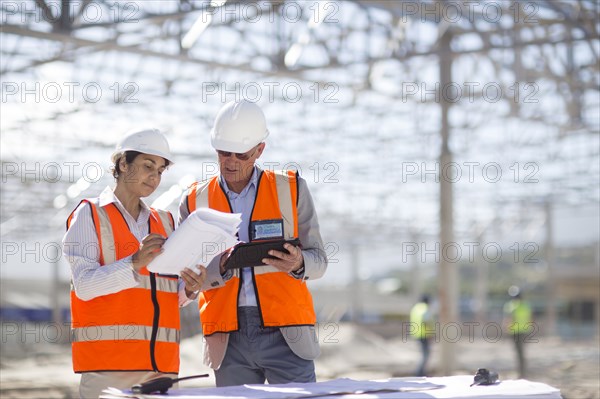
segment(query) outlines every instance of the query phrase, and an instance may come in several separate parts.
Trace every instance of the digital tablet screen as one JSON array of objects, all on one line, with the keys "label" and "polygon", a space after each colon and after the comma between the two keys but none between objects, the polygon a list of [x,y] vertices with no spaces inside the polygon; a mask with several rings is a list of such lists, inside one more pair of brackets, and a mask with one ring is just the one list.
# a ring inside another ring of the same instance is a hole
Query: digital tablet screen
[{"label": "digital tablet screen", "polygon": [[284,243],[289,243],[295,246],[299,246],[300,242],[298,238],[293,240],[279,240],[265,241],[246,243],[241,243],[235,246],[225,264],[225,269],[233,269],[245,267],[263,266],[262,259],[265,258],[274,258],[267,253],[271,250],[277,250],[283,252],[288,252],[284,247]]}]

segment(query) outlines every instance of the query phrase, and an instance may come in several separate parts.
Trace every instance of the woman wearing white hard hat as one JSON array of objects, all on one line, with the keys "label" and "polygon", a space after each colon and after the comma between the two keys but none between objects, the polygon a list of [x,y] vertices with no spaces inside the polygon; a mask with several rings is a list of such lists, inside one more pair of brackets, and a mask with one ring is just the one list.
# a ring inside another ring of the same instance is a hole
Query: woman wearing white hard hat
[{"label": "woman wearing white hard hat", "polygon": [[186,268],[180,277],[150,273],[145,266],[161,252],[164,241],[174,228],[174,220],[169,212],[154,209],[147,206],[141,198],[151,195],[161,182],[161,175],[173,161],[167,140],[163,134],[155,129],[136,130],[124,136],[112,154],[113,172],[116,182],[115,189],[106,188],[97,198],[84,199],[69,217],[63,242],[65,255],[71,265],[72,279],[71,301],[73,369],[81,375],[79,393],[82,398],[98,398],[103,389],[110,387],[129,388],[133,385],[158,376],[177,376],[179,369],[179,307],[187,305],[195,297],[206,276],[204,266],[198,266],[199,273]]}]

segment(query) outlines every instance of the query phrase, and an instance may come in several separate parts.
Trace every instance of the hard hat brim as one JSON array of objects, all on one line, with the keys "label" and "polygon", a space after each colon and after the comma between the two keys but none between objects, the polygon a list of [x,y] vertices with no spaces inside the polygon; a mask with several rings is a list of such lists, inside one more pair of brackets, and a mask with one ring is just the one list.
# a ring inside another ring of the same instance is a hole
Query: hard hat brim
[{"label": "hard hat brim", "polygon": [[169,165],[172,165],[176,163],[172,160],[172,156],[159,151],[139,151],[139,149],[131,148],[123,148],[116,151],[114,151],[111,156],[111,160],[113,164],[114,163],[118,161],[116,160],[123,154],[128,151],[135,151],[143,154],[159,156],[169,161]]},{"label": "hard hat brim", "polygon": [[256,146],[265,140],[269,136],[269,132],[270,131],[266,130],[264,136],[258,140],[255,140],[241,143],[236,141],[228,141],[221,138],[216,138],[213,130],[211,130],[211,143],[212,147],[216,150],[231,152],[236,153],[245,153],[249,151]]}]

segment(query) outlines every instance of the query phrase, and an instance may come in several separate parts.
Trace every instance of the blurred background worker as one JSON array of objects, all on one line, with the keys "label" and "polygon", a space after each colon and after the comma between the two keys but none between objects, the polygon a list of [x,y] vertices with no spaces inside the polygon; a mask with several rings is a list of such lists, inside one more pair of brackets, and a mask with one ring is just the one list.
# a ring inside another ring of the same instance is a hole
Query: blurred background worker
[{"label": "blurred background worker", "polygon": [[179,306],[184,306],[197,297],[197,293],[205,278],[204,267],[200,267],[200,274],[188,269],[183,270],[181,280],[176,276],[160,275],[148,272],[146,265],[159,254],[166,238],[174,229],[174,220],[170,213],[148,207],[141,198],[150,196],[161,182],[161,175],[173,161],[166,137],[156,129],[131,132],[121,140],[112,156],[116,186],[113,190],[107,187],[98,198],[84,199],[67,220],[67,232],[63,238],[64,253],[71,266],[72,278],[71,304],[72,324],[72,354],[74,371],[81,374],[79,394],[83,398],[97,398],[106,387],[128,388],[142,381],[162,375],[177,376],[179,369]]},{"label": "blurred background worker", "polygon": [[526,365],[524,349],[524,344],[531,336],[533,329],[531,313],[532,313],[530,305],[527,301],[523,299],[519,288],[515,286],[511,286],[508,292],[512,299],[507,302],[504,307],[505,319],[505,324],[513,336],[518,361],[519,377],[525,379],[526,371]]},{"label": "blurred background worker", "polygon": [[294,171],[262,170],[254,164],[264,151],[266,139],[269,133],[263,112],[256,104],[243,100],[228,103],[219,110],[211,134],[211,142],[218,155],[220,175],[203,182],[193,184],[181,200],[179,223],[198,207],[208,207],[225,212],[241,213],[242,221],[239,231],[239,239],[244,242],[275,239],[300,239],[301,247],[285,243],[285,249],[289,252],[270,251],[271,258],[262,260],[267,265],[225,271],[224,265],[227,255],[216,258],[208,267],[208,276],[199,299],[200,313],[204,337],[204,363],[214,369],[217,386],[259,383],[315,382],[314,360],[320,352],[315,329],[316,316],[311,295],[304,280],[321,278],[327,267],[327,259],[324,251],[316,212],[306,182]]},{"label": "blurred background worker", "polygon": [[426,376],[426,366],[430,355],[431,347],[431,340],[435,331],[433,323],[433,313],[430,307],[430,299],[429,295],[423,295],[418,303],[413,306],[410,313],[411,331],[414,338],[419,340],[421,348],[421,361],[415,375],[420,376]]}]

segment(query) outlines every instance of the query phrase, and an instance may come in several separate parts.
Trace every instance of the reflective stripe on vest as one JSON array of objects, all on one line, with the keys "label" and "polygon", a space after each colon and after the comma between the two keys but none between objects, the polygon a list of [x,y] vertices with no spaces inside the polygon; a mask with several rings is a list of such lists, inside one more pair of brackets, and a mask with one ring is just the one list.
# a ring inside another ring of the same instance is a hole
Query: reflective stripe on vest
[{"label": "reflective stripe on vest", "polygon": [[[315,325],[316,319],[311,294],[303,281],[296,279],[272,266],[262,266],[252,268],[257,297],[263,327],[276,327],[300,325]],[[298,183],[296,171],[275,172],[271,171],[261,171],[259,176],[255,202],[250,221],[283,219],[284,237],[289,240],[298,236],[297,206],[298,192]],[[204,335],[210,335],[216,332],[229,332],[238,330],[237,311],[238,294],[240,287],[239,270],[235,270],[232,278],[222,287],[202,292],[199,297],[200,316]],[[191,213],[199,206],[205,206],[224,212],[231,212],[231,208],[225,192],[219,183],[218,177],[214,177],[206,182],[193,184],[190,188],[187,199],[188,209]]]},{"label": "reflective stripe on vest", "polygon": [[[87,342],[120,340],[142,340],[147,341],[151,340],[153,329],[149,326],[134,325],[114,325],[92,326],[73,328],[71,331],[72,342]],[[156,341],[178,343],[180,338],[180,331],[176,329],[162,328],[157,329]]]},{"label": "reflective stripe on vest", "polygon": [[[104,371],[159,371],[167,373],[179,373],[179,321],[178,276],[167,276],[150,273],[144,266],[136,277],[139,282],[138,286],[112,294],[100,296],[88,301],[83,301],[76,296],[75,291],[71,290],[72,338],[73,366],[75,372]],[[83,200],[89,204],[99,243],[99,262],[101,266],[113,263],[136,252],[140,243],[131,232],[123,216],[115,204],[109,204],[101,208],[91,200]],[[150,209],[149,232],[168,236],[173,230],[173,220],[169,212]],[[66,223],[68,228],[72,219],[72,214]]]}]

